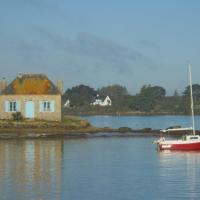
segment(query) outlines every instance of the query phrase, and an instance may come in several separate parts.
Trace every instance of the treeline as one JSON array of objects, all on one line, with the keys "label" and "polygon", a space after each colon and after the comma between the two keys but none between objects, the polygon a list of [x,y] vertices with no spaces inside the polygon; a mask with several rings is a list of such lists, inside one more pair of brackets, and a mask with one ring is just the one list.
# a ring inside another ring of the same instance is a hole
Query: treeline
[{"label": "treeline", "polygon": [[[114,85],[105,87],[95,90],[95,89],[85,85],[80,85],[67,90],[66,90],[63,96],[63,102],[66,102],[69,98],[70,102],[70,108],[65,108],[64,111],[69,114],[190,114],[190,88],[188,85],[180,95],[176,90],[173,96],[166,96],[166,91],[164,87],[158,86],[144,85],[140,90],[138,94],[134,95],[129,94],[126,88],[122,86],[118,85]],[[200,114],[200,84],[192,84],[193,92],[195,113]],[[112,106],[103,107],[97,106],[91,106],[90,103],[94,101],[98,94],[102,98],[108,96],[112,99]]]}]

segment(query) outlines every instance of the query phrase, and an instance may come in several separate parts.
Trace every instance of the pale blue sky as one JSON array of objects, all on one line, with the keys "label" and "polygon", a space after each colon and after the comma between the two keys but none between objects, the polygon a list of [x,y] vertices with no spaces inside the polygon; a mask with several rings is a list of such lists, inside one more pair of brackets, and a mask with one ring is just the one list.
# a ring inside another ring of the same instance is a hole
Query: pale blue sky
[{"label": "pale blue sky", "polygon": [[1,77],[7,77],[8,82],[14,78],[18,72],[31,73],[45,73],[53,80],[60,79],[64,79],[66,89],[79,84],[85,84],[95,88],[117,83],[126,86],[131,93],[136,94],[144,84],[160,85],[166,88],[168,94],[172,94],[176,88],[181,93],[188,83],[187,66],[188,59],[191,62],[193,74],[193,82],[199,83],[200,65],[200,1],[194,0],[97,0],[0,0],[0,67]]}]

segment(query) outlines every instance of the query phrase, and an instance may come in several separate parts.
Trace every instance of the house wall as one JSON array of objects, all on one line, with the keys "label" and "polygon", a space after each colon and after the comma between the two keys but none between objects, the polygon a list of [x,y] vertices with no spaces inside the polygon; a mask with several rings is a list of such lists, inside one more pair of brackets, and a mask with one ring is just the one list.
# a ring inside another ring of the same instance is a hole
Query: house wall
[{"label": "house wall", "polygon": [[[53,121],[61,121],[61,95],[18,95],[0,95],[0,119],[12,119],[12,112],[6,112],[5,107],[5,102],[8,101],[19,101],[21,102],[20,111],[24,118],[25,118],[26,109],[25,107],[26,101],[33,101],[34,103],[34,119],[46,120]],[[41,112],[39,106],[39,102],[41,101],[54,101],[54,112]]]}]

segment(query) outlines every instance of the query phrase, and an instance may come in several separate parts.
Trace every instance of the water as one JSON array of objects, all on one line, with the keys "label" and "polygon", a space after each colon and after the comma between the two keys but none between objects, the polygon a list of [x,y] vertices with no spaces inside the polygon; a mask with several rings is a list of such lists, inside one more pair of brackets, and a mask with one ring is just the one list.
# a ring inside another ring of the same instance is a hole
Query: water
[{"label": "water", "polygon": [[154,137],[113,137],[109,138],[71,139],[65,140],[59,139],[13,140],[0,140],[0,200],[28,200],[63,200],[67,199],[72,200],[135,200],[143,199],[154,200],[188,199],[195,200],[200,199],[200,152],[157,152],[152,144]]},{"label": "water", "polygon": [[[117,128],[125,126],[128,127],[135,129],[149,128],[158,129],[163,129],[168,127],[171,126],[179,125],[183,127],[191,127],[192,125],[192,120],[190,116],[172,116],[168,115],[164,116],[160,116],[87,116],[81,117],[87,120],[92,124],[97,127],[110,127]],[[200,130],[200,116],[195,116],[195,125],[196,129]]]}]

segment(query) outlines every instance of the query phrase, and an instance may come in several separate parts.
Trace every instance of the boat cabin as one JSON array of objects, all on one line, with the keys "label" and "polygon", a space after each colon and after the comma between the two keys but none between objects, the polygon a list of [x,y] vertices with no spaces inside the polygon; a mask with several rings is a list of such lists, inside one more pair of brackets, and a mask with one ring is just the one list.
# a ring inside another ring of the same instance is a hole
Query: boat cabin
[{"label": "boat cabin", "polygon": [[193,141],[200,140],[200,136],[198,135],[184,135],[182,138],[183,141]]}]

